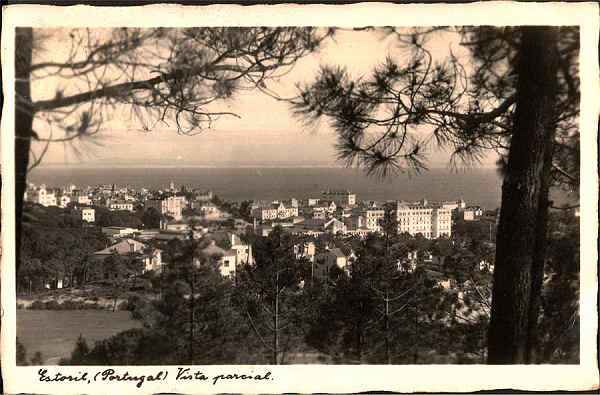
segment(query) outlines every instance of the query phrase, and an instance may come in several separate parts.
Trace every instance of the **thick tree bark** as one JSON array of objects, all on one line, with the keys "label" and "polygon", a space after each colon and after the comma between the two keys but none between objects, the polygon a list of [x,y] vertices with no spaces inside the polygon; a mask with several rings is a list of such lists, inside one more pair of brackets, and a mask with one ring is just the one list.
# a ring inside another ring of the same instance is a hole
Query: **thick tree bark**
[{"label": "thick tree bark", "polygon": [[21,248],[22,220],[24,193],[26,189],[26,178],[29,161],[29,154],[32,136],[33,112],[31,107],[30,76],[29,70],[32,62],[33,36],[32,28],[17,28],[15,42],[16,53],[15,60],[15,181],[15,216],[16,226],[15,230],[16,244],[16,258],[15,267],[17,273],[20,266]]},{"label": "thick tree bark", "polygon": [[554,135],[554,115],[556,78],[558,65],[557,40],[557,30],[551,27],[524,27],[521,42],[518,71],[516,119],[508,158],[507,171],[502,188],[501,214],[497,238],[492,310],[488,342],[488,364],[513,364],[533,362],[531,353],[535,347],[537,320],[546,246],[546,226],[548,211],[548,194]]}]

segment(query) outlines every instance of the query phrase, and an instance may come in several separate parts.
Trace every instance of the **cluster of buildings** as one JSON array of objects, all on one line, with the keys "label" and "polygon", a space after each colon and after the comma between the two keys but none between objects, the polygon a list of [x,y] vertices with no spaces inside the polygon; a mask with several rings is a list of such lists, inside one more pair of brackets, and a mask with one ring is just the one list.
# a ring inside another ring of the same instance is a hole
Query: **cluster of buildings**
[{"label": "cluster of buildings", "polygon": [[[226,231],[204,225],[199,225],[192,214],[183,215],[186,208],[206,219],[222,220],[231,216],[212,203],[213,195],[210,191],[175,186],[172,181],[168,188],[152,191],[145,188],[136,189],[128,186],[118,187],[112,184],[81,188],[71,184],[63,188],[30,185],[26,193],[26,200],[45,206],[67,207],[72,202],[84,221],[92,223],[96,220],[94,206],[102,206],[112,210],[136,211],[153,209],[165,217],[170,217],[168,221],[161,221],[160,229],[136,229],[124,227],[109,226],[102,228],[102,232],[112,240],[112,245],[92,254],[93,260],[100,261],[114,255],[126,255],[142,262],[144,271],[162,271],[165,264],[162,258],[162,250],[151,246],[151,241],[166,242],[173,239],[197,239],[202,246],[202,257],[211,257],[224,277],[235,277],[237,267],[246,263],[253,263],[252,246],[242,241],[238,235],[250,225],[256,233],[266,236],[276,226],[280,226],[286,231],[294,234],[314,237],[326,233],[338,235],[363,237],[372,232],[383,233],[385,220],[393,219],[398,233],[419,234],[426,238],[451,237],[453,214],[459,213],[466,220],[475,220],[483,214],[480,207],[467,207],[464,201],[429,202],[425,199],[417,202],[394,201],[380,202],[358,200],[356,194],[346,190],[325,190],[320,196],[299,200],[295,198],[265,202],[254,202],[250,209],[253,225],[239,218],[232,218],[233,226]],[[293,247],[297,258],[304,257],[311,262],[312,274],[316,277],[327,276],[333,266],[349,273],[350,262],[357,257],[353,253],[334,246],[317,255],[314,241]],[[193,263],[199,265],[204,263],[198,258]],[[408,255],[408,261],[414,263],[415,258]],[[104,273],[103,278],[109,278],[111,273]]]},{"label": "cluster of buildings", "polygon": [[87,191],[79,189],[74,185],[70,185],[63,188],[50,188],[43,184],[39,186],[35,186],[34,184],[29,184],[24,196],[25,200],[42,205],[46,207],[51,206],[56,206],[64,208],[70,203],[76,203],[82,205],[90,205],[92,202]]},{"label": "cluster of buildings", "polygon": [[[234,232],[216,232],[204,234],[200,239],[200,245],[204,244],[200,251],[205,259],[213,260],[205,263],[201,257],[194,257],[192,263],[197,266],[204,264],[215,264],[218,270],[223,277],[231,278],[235,277],[237,267],[246,263],[253,264],[252,246],[243,242]],[[121,233],[113,233],[118,230],[115,226],[110,229],[103,228],[103,231],[112,232],[114,243],[103,249],[95,252],[91,255],[92,261],[99,262],[116,255],[140,261],[143,268],[142,272],[153,271],[160,273],[167,264],[162,258],[163,250],[151,246],[149,242],[152,238],[144,238],[143,234],[131,229],[123,228]],[[96,277],[87,280],[96,280],[109,279],[117,274],[108,270],[94,272]],[[222,248],[223,244],[230,248]]]},{"label": "cluster of buildings", "polygon": [[[354,251],[346,246],[342,247],[334,245],[325,247],[325,251],[317,252],[314,241],[305,241],[294,246],[294,252],[297,259],[303,258],[307,259],[311,266],[311,277],[322,279],[327,278],[334,267],[346,273],[347,275],[351,275],[351,265],[357,258]],[[406,256],[399,258],[394,263],[399,272],[410,273],[414,271],[420,262],[428,269],[431,279],[438,280],[437,284],[445,288],[454,288],[456,284],[449,280],[438,271],[444,263],[446,256],[436,256],[428,251],[421,251],[413,250],[406,253]],[[472,269],[490,273],[494,272],[494,264],[485,260],[480,260]]]},{"label": "cluster of buildings", "polygon": [[328,190],[323,192],[321,198],[310,198],[300,201],[293,198],[286,201],[258,202],[252,208],[255,229],[262,234],[267,234],[277,224],[292,233],[313,236],[325,233],[364,236],[371,232],[383,233],[383,223],[386,212],[390,213],[396,223],[398,233],[420,234],[427,238],[450,237],[452,232],[452,214],[457,210],[472,214],[474,218],[481,215],[481,209],[473,213],[468,211],[464,200],[433,203],[424,199],[418,202],[393,201],[383,202],[358,202],[356,195],[348,191],[336,191]]},{"label": "cluster of buildings", "polygon": [[220,218],[224,215],[211,201],[214,195],[211,190],[192,189],[184,186],[176,187],[172,181],[168,188],[151,191],[146,188],[137,189],[131,186],[118,186],[114,184],[103,184],[78,188],[74,183],[61,188],[49,187],[44,184],[38,185],[30,183],[25,193],[25,200],[34,203],[47,207],[53,206],[64,208],[70,205],[81,209],[82,219],[88,222],[94,222],[93,216],[89,214],[92,206],[104,207],[112,211],[125,211],[132,212],[154,208],[162,215],[171,217],[175,220],[181,220],[185,209],[199,210],[204,216]]}]

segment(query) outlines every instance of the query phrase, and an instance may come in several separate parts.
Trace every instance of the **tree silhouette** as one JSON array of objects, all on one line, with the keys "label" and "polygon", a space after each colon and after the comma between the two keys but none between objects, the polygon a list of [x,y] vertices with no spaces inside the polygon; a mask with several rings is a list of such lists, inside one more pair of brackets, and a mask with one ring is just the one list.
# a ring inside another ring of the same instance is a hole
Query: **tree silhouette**
[{"label": "tree silhouette", "polygon": [[[550,187],[556,184],[570,191],[577,197],[579,182],[579,133],[577,121],[579,104],[578,58],[579,32],[577,27],[514,27],[498,28],[484,26],[478,27],[401,30],[393,28],[381,29],[383,34],[393,34],[400,46],[410,53],[405,62],[389,57],[367,77],[354,79],[341,67],[324,66],[313,84],[300,86],[299,98],[291,102],[297,116],[310,122],[326,117],[338,134],[338,158],[350,166],[364,167],[370,176],[385,177],[399,172],[423,170],[426,150],[432,144],[452,149],[452,162],[476,163],[489,150],[499,153],[503,164],[502,206],[497,239],[494,279],[494,298],[489,336],[489,363],[531,363],[536,361],[536,329],[539,312],[539,301],[546,247],[547,217],[551,203],[548,196]],[[427,40],[441,33],[458,35],[469,54],[471,65],[467,68],[451,50],[447,58],[437,62],[427,45]]]}]

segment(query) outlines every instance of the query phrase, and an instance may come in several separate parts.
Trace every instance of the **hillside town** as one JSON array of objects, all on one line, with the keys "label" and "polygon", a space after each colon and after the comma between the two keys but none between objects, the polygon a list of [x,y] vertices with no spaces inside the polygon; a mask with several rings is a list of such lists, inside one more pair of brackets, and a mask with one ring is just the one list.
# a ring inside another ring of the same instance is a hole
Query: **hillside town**
[{"label": "hillside town", "polygon": [[[207,255],[219,257],[219,271],[225,277],[235,277],[236,267],[252,263],[252,246],[242,241],[239,237],[249,230],[260,236],[268,236],[276,226],[288,233],[309,240],[304,246],[295,245],[295,253],[314,263],[316,253],[315,244],[311,239],[327,234],[342,238],[355,236],[364,239],[369,233],[382,234],[385,212],[389,211],[394,218],[398,234],[418,235],[427,239],[450,238],[452,234],[452,221],[459,217],[465,221],[476,221],[483,216],[483,210],[477,206],[468,206],[465,200],[433,202],[423,199],[417,202],[396,201],[378,202],[361,200],[349,190],[327,190],[305,199],[290,198],[286,200],[244,202],[244,213],[236,209],[237,216],[231,213],[210,190],[194,188],[172,182],[167,188],[154,190],[109,184],[90,186],[77,186],[73,184],[62,187],[29,184],[25,197],[28,202],[46,207],[70,208],[76,211],[82,221],[90,226],[97,226],[96,211],[102,209],[119,212],[153,214],[158,226],[150,227],[143,223],[137,228],[103,223],[100,230],[112,243],[90,255],[94,261],[101,261],[112,255],[136,255],[143,264],[140,270],[161,272],[167,263],[162,258],[161,248],[149,248],[149,242],[165,243],[172,239],[201,241],[210,243],[202,250]],[[330,266],[335,265],[348,273],[354,252],[343,253],[339,248],[331,246],[317,259],[326,263],[318,273],[327,273]],[[51,284],[59,289],[63,287],[64,279],[57,279]],[[416,263],[416,253],[410,252],[406,259]],[[223,248],[215,242],[220,239],[226,240],[222,245],[229,248]],[[108,272],[99,276],[108,277]]]}]

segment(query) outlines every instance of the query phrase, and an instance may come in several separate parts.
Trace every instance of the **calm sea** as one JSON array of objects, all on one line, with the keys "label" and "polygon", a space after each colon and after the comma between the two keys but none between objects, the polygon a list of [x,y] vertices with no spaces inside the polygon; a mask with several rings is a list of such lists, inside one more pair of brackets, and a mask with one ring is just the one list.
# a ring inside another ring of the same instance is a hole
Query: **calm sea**
[{"label": "calm sea", "polygon": [[37,168],[30,173],[29,180],[37,184],[44,183],[49,186],[61,186],[71,183],[78,185],[112,184],[153,187],[166,187],[171,180],[175,183],[213,190],[215,194],[227,200],[262,199],[268,200],[275,199],[318,197],[321,191],[328,188],[353,190],[361,200],[402,200],[413,201],[425,198],[431,201],[463,199],[469,203],[492,209],[499,207],[501,195],[501,181],[495,169],[476,169],[456,171],[445,169],[432,169],[421,174],[412,176],[400,175],[381,182],[368,177],[361,170],[342,168],[200,168],[184,167],[182,168]]}]

